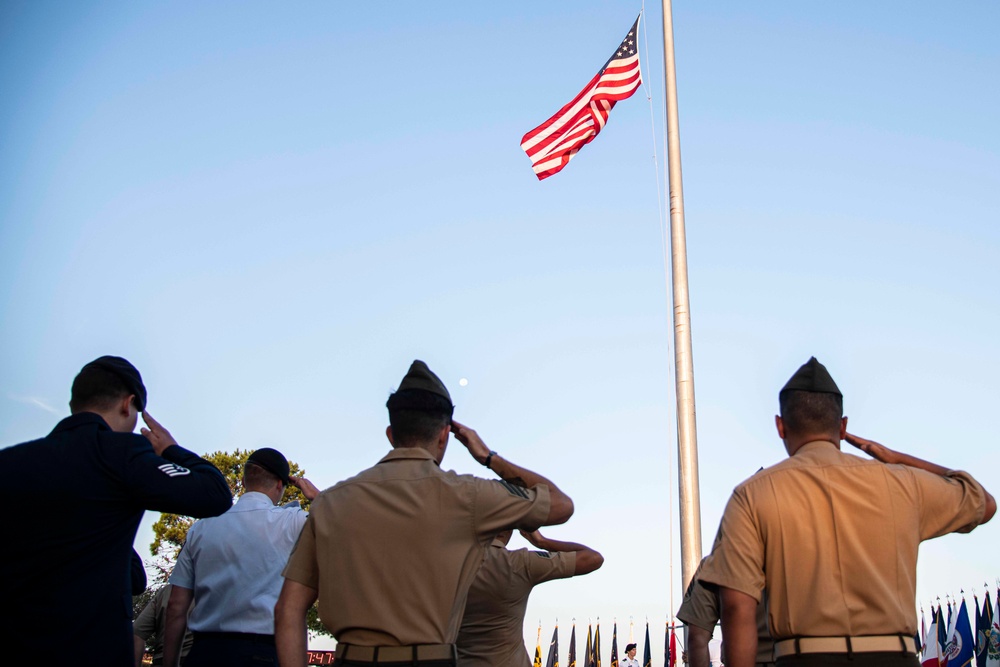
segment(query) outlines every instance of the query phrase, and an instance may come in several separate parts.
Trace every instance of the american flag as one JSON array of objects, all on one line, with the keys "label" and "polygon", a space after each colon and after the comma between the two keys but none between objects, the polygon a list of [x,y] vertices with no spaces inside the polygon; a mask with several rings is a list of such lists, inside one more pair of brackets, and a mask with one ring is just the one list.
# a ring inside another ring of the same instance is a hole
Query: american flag
[{"label": "american flag", "polygon": [[609,60],[578,95],[544,123],[529,132],[522,138],[521,147],[532,161],[532,167],[540,181],[562,170],[573,156],[586,144],[593,140],[606,124],[610,111],[618,101],[630,97],[641,84],[637,39],[638,18]]}]

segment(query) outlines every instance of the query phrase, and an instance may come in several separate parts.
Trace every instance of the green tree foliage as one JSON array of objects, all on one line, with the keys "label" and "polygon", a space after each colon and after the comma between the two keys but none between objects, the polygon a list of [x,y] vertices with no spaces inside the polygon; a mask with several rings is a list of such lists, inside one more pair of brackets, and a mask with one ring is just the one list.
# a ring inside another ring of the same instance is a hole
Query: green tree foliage
[{"label": "green tree foliage", "polygon": [[[165,584],[186,539],[187,532],[195,520],[190,517],[174,514],[162,513],[158,521],[153,525],[154,539],[150,546],[150,553],[155,557],[151,564],[156,571],[155,579],[156,589]],[[251,451],[238,449],[231,453],[218,451],[202,457],[214,465],[223,473],[232,492],[234,501],[243,494],[243,469]],[[310,504],[297,487],[287,486],[281,500],[282,504],[297,500],[307,512]],[[317,609],[314,604],[308,615],[308,631],[313,635],[331,635],[319,622]],[[290,475],[298,477],[306,473],[295,462],[289,461]]]}]

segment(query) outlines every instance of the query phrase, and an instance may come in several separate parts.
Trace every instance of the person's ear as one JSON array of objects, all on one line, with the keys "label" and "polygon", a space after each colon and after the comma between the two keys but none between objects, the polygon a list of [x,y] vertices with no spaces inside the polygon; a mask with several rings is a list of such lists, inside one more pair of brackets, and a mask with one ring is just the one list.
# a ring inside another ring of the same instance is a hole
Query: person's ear
[{"label": "person's ear", "polygon": [[395,447],[391,425],[386,427],[385,433],[388,440],[393,447]]},{"label": "person's ear", "polygon": [[775,423],[778,434],[780,439],[785,440],[785,428],[783,420],[780,415],[775,415]]},{"label": "person's ear", "polygon": [[130,408],[132,407],[135,400],[136,396],[131,394],[119,400],[118,411],[122,417],[128,418],[130,415]]},{"label": "person's ear", "polygon": [[841,440],[845,439],[847,432],[847,428],[848,418],[845,416],[840,419],[840,433],[839,435]]}]

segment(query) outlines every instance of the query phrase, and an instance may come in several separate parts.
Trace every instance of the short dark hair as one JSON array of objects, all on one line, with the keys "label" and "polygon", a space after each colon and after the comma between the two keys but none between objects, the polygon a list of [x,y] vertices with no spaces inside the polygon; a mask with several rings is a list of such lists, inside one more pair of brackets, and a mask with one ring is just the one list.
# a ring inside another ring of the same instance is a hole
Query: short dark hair
[{"label": "short dark hair", "polygon": [[255,487],[265,487],[273,485],[277,481],[281,481],[278,476],[272,473],[261,466],[248,461],[244,468],[244,488]]},{"label": "short dark hair", "polygon": [[843,416],[843,398],[837,394],[796,390],[786,390],[780,394],[779,399],[781,416],[787,430],[793,433],[821,433],[838,429],[840,420]]},{"label": "short dark hair", "polygon": [[[115,403],[133,393],[118,375],[99,366],[87,366],[74,379],[71,389],[70,410],[75,413],[92,409],[102,410],[112,408]],[[133,398],[133,403],[139,411],[137,399]]]},{"label": "short dark hair", "polygon": [[389,418],[394,441],[397,446],[414,446],[424,444],[436,438],[442,428],[450,424],[454,408],[448,400],[437,394],[419,389],[404,389],[391,394],[386,405],[389,412]]}]

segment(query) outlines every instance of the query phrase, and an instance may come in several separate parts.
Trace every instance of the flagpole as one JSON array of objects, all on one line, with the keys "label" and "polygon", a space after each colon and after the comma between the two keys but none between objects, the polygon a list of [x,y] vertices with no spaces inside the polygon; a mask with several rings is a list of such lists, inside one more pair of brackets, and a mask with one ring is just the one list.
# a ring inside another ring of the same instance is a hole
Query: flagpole
[{"label": "flagpole", "polygon": [[677,407],[678,463],[682,573],[683,583],[685,590],[701,558],[702,549],[694,383],[687,266],[676,77],[673,34],[671,0],[662,0],[663,18],[665,82],[667,108],[668,184],[670,203],[670,229],[675,357],[675,376]]}]

